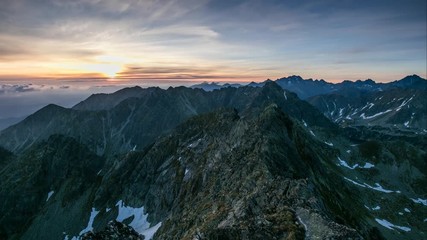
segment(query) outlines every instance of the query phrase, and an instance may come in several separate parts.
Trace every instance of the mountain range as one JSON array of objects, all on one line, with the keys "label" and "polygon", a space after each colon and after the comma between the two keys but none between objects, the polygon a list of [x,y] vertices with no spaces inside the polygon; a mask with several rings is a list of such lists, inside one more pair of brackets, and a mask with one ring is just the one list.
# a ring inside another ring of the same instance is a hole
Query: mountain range
[{"label": "mountain range", "polygon": [[[375,92],[398,88],[409,89],[427,90],[427,81],[417,75],[411,75],[407,76],[402,79],[393,81],[386,83],[377,83],[371,79],[354,81],[346,80],[339,83],[330,83],[323,80],[304,79],[300,76],[293,75],[288,77],[281,78],[274,81],[281,87],[297,94],[299,98],[304,100],[310,97],[333,93],[338,93],[342,91],[354,90],[365,91],[371,91]],[[200,84],[192,85],[191,88],[200,88],[206,91],[212,91],[218,89],[230,87],[240,87],[245,85],[237,84],[231,84],[227,83],[222,85],[214,82],[211,83],[205,82]],[[259,87],[263,86],[267,82],[273,81],[269,79],[260,83],[253,82],[247,84],[248,86]]]},{"label": "mountain range", "polygon": [[[275,82],[284,89],[296,93],[298,97],[309,102],[323,113],[327,117],[331,120],[338,123],[347,125],[360,126],[374,125],[399,130],[407,130],[414,131],[418,133],[427,133],[427,115],[427,101],[424,100],[427,93],[427,80],[415,75],[410,75],[398,80],[387,83],[377,83],[371,79],[352,81],[346,80],[336,84],[327,82],[323,80],[304,79],[299,76],[291,76],[275,80]],[[193,88],[201,88],[207,91],[230,87],[240,87],[243,85],[235,84],[232,85],[228,84],[221,85],[217,83],[204,83],[191,86]],[[260,87],[273,80],[267,80],[260,83],[251,82],[247,86]]]},{"label": "mountain range", "polygon": [[123,89],[111,94],[95,94],[71,108],[49,105],[0,133],[0,239],[367,239],[424,239],[427,232],[427,145],[425,92],[426,80],[413,75],[390,84],[378,84],[372,81],[348,82],[333,85],[320,80],[306,80],[294,76],[245,86],[230,85],[217,88],[212,83],[209,89],[178,87],[166,89],[133,87]]}]

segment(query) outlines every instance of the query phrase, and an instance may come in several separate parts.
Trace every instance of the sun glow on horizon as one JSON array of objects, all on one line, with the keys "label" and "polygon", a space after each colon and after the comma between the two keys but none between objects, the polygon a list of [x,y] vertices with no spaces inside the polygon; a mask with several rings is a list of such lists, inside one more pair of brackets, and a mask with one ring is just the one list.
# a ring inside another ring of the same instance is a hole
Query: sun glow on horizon
[{"label": "sun glow on horizon", "polygon": [[103,65],[99,66],[99,72],[109,78],[115,78],[120,71],[121,71],[122,67],[117,65],[113,65],[105,64],[107,65]]},{"label": "sun glow on horizon", "polygon": [[100,64],[86,64],[78,66],[76,66],[77,72],[82,73],[86,72],[87,73],[97,73],[107,78],[115,78],[120,71],[122,71],[122,67],[120,64],[110,63],[104,63]]},{"label": "sun glow on horizon", "polygon": [[94,64],[91,68],[92,71],[101,73],[103,75],[111,79],[117,77],[117,74],[123,70],[123,66],[127,64],[126,63],[127,59],[123,57],[108,55],[103,55],[96,57],[96,60],[100,62],[100,64]]}]

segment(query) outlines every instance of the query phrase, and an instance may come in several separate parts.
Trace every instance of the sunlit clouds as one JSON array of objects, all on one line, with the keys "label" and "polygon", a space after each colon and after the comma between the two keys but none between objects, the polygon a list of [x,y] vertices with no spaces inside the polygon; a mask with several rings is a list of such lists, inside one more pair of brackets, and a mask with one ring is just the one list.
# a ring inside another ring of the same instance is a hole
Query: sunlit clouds
[{"label": "sunlit clouds", "polygon": [[293,74],[336,81],[346,79],[371,78],[382,81],[391,81],[408,74],[418,74],[426,78],[426,1],[376,1],[363,4],[357,1],[327,1],[322,4],[311,1],[210,1],[192,0],[188,1],[90,0],[63,1],[59,0],[5,0],[0,10],[0,81],[19,81],[30,79],[52,79],[55,83],[75,79],[82,83],[104,82],[108,84],[117,83],[143,83],[147,81],[261,81],[267,78],[276,78]]}]

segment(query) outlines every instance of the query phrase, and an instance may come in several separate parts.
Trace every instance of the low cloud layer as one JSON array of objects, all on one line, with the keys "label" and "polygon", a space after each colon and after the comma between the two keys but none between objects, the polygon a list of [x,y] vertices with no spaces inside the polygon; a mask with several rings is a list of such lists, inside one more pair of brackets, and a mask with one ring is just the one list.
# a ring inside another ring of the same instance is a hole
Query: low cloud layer
[{"label": "low cloud layer", "polygon": [[0,95],[4,94],[2,95],[8,94],[13,95],[19,93],[25,93],[37,91],[45,91],[59,89],[69,89],[70,87],[71,86],[62,85],[56,86],[58,85],[53,85],[49,86],[45,85],[40,85],[29,83],[31,84],[1,84],[0,87]]}]

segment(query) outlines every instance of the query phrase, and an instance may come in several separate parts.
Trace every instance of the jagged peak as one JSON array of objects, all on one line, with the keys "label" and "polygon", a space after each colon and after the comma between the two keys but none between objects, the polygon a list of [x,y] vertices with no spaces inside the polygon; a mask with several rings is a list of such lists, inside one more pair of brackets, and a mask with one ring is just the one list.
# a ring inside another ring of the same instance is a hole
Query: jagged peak
[{"label": "jagged peak", "polygon": [[123,88],[111,93],[97,93],[90,95],[89,99],[91,97],[98,96],[115,95],[122,93],[125,93],[131,91],[136,91],[143,90],[143,88],[140,88],[142,87],[136,85],[136,86],[131,87],[127,87]]},{"label": "jagged peak", "polygon": [[136,85],[132,87],[126,87],[115,92],[118,92],[130,90],[142,90],[143,88],[137,85]]},{"label": "jagged peak", "polygon": [[46,106],[42,108],[38,111],[36,112],[43,111],[59,110],[64,110],[67,108],[54,104],[50,104],[46,105]]},{"label": "jagged peak", "polygon": [[50,117],[55,116],[59,113],[61,113],[71,110],[55,104],[49,104],[44,107],[40,109],[23,120],[23,121],[27,121],[32,119],[43,118],[52,118]]},{"label": "jagged peak", "polygon": [[299,81],[304,81],[304,80],[301,76],[297,75],[290,75],[292,76],[284,77],[276,80],[284,80]]},{"label": "jagged peak", "polygon": [[282,88],[274,81],[269,80],[271,81],[266,81],[263,87],[261,88],[273,88],[282,90]]},{"label": "jagged peak", "polygon": [[405,77],[400,80],[397,81],[413,80],[419,81],[419,80],[423,81],[427,81],[427,80],[423,78],[416,74],[412,74],[414,75],[409,75]]}]

